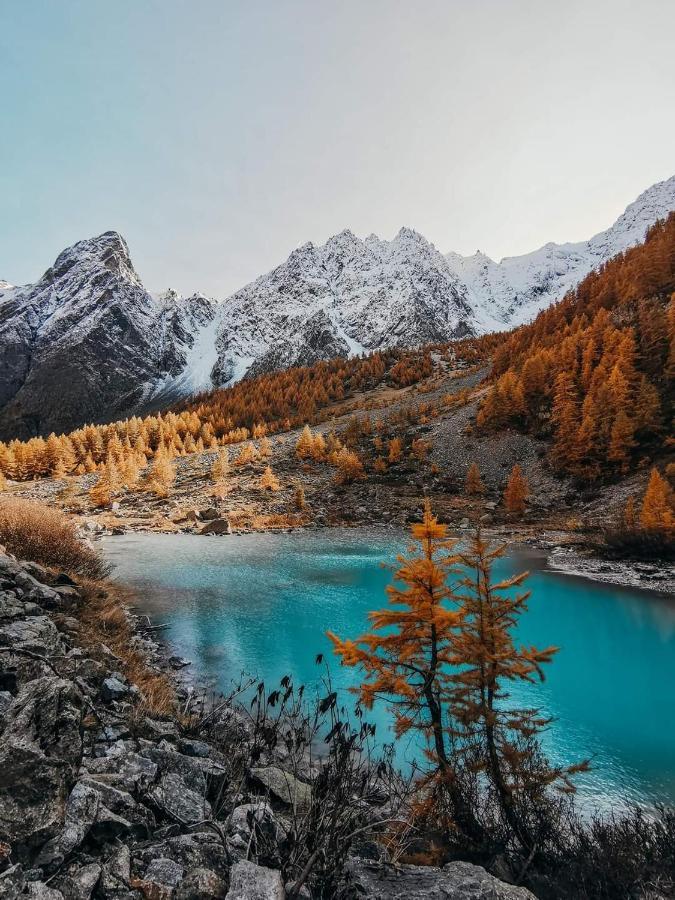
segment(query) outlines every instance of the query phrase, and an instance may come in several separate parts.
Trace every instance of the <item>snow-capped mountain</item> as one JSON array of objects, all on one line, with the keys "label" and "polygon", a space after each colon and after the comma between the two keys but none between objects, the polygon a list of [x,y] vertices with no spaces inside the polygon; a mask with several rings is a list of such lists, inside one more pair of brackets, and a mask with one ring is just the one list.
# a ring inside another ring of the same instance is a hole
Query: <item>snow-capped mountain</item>
[{"label": "snow-capped mountain", "polygon": [[475,327],[479,330],[501,330],[531,321],[540,311],[561,298],[589,273],[617,254],[642,241],[649,226],[675,209],[675,175],[669,179],[654,185],[640,195],[625,211],[610,228],[584,242],[560,244],[549,243],[529,254],[504,258],[498,263],[481,253],[466,257],[451,252],[446,255],[449,267],[466,287],[468,302],[473,312]]},{"label": "snow-capped mountain", "polygon": [[195,345],[214,318],[214,304],[199,294],[184,300],[172,292],[153,297],[143,287],[133,267],[125,240],[116,232],[109,232],[80,242],[60,254],[51,268],[33,285],[0,289],[0,436],[23,436],[70,429],[86,422],[116,416],[147,407],[152,399],[167,402],[211,385],[206,379],[201,383],[197,365],[187,370]]},{"label": "snow-capped mountain", "polygon": [[529,320],[576,285],[592,269],[643,239],[648,226],[675,209],[675,176],[648,189],[607,230],[583,243],[548,244],[533,253],[496,262],[481,253],[466,258],[452,252],[444,256],[420,234],[403,227],[391,242],[372,235],[363,241],[346,229],[319,247],[309,242],[293,251],[285,262],[219,303],[198,293],[184,299],[173,290],[154,295],[146,291],[132,265],[125,240],[114,231],[85,240],[64,251],[37,283],[18,288],[0,281],[0,439],[70,429],[82,423],[146,411],[259,372],[392,346],[409,346],[511,327]]},{"label": "snow-capped mountain", "polygon": [[246,372],[256,372],[392,346],[408,346],[467,335],[473,331],[472,314],[466,300],[466,291],[438,251],[418,233],[403,227],[391,242],[372,235],[362,241],[346,230],[328,240],[322,247],[308,243],[293,251],[286,262],[231,296],[222,306],[219,334],[219,378],[223,381],[241,376]]}]

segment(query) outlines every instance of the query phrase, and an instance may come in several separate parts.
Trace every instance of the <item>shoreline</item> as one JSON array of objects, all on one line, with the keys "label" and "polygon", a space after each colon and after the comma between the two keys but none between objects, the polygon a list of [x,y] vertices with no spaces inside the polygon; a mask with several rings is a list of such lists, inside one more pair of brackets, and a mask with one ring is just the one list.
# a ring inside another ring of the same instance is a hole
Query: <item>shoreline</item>
[{"label": "shoreline", "polygon": [[[487,528],[484,533],[495,542],[505,543],[517,551],[521,548],[539,553],[545,561],[546,570],[571,577],[581,578],[613,586],[638,590],[675,602],[675,565],[664,561],[622,560],[597,555],[579,548],[578,537],[570,532],[553,530],[534,537],[516,528],[508,532]],[[216,538],[231,538],[291,534],[320,531],[325,532],[375,530],[380,533],[386,531],[407,533],[401,525],[386,522],[368,523],[346,523],[328,525],[312,523],[302,526],[254,531],[236,530],[226,535],[196,533],[191,531],[168,532],[155,529],[120,529],[106,530],[88,535],[97,539],[133,535],[180,536],[188,534],[195,537]],[[469,534],[469,530],[459,528],[456,533],[459,538]]]}]

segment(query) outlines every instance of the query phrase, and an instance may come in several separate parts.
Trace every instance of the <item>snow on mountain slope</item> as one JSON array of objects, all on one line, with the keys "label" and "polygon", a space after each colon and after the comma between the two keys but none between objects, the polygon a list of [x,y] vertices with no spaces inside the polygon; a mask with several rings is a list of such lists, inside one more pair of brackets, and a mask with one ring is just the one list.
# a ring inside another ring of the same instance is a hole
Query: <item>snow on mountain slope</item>
[{"label": "snow on mountain slope", "polygon": [[394,345],[405,346],[460,336],[472,332],[464,288],[450,271],[443,256],[420,235],[409,229],[401,229],[391,242],[373,236],[361,241],[346,229],[320,246],[308,243],[293,251],[287,261],[223,301],[218,343],[220,361],[217,374],[224,383],[240,373],[243,360],[254,360],[250,371],[257,372],[295,364],[305,364],[338,355],[346,355]]},{"label": "snow on mountain slope", "polygon": [[468,258],[449,252],[446,256],[450,269],[465,284],[476,327],[480,330],[501,330],[531,321],[537,313],[562,297],[590,272],[612,257],[643,240],[649,226],[675,209],[675,176],[654,185],[640,195],[625,211],[610,228],[585,242],[561,244],[549,243],[534,252],[521,256],[503,258],[499,264],[480,252]]},{"label": "snow on mountain slope", "polygon": [[363,241],[346,229],[318,247],[309,242],[293,251],[285,262],[219,303],[198,293],[185,298],[173,291],[150,295],[133,268],[126,243],[115,231],[82,241],[65,250],[37,283],[17,288],[0,281],[0,439],[70,429],[82,423],[156,409],[195,393],[274,369],[393,346],[411,346],[511,327],[529,320],[576,285],[592,269],[643,239],[648,226],[675,209],[675,177],[647,189],[609,229],[582,243],[548,244],[533,253],[496,262],[481,253],[466,258],[452,252],[444,256],[417,232],[404,227],[390,242],[371,235]]},{"label": "snow on mountain slope", "polygon": [[[37,283],[0,292],[0,436],[22,436],[69,429],[88,421],[110,418],[144,408],[153,395],[153,384],[180,376],[195,345],[195,335],[214,318],[214,303],[198,295],[186,300],[171,292],[156,298],[146,292],[130,260],[127,246],[120,234],[110,232],[79,242],[59,255],[54,264]],[[186,393],[181,387],[164,393],[164,398],[174,400]]]}]

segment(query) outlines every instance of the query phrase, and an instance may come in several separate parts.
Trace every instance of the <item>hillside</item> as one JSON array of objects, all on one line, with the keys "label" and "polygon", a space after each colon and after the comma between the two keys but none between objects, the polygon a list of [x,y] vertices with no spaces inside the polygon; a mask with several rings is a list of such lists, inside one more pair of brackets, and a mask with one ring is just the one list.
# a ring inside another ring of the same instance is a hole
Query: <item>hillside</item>
[{"label": "hillside", "polygon": [[645,243],[618,256],[587,277],[565,300],[540,314],[534,322],[511,333],[494,354],[493,373],[495,383],[481,407],[478,422],[484,429],[499,429],[509,425],[553,441],[551,456],[553,467],[587,483],[623,474],[672,445],[675,381],[675,213],[649,230]]}]

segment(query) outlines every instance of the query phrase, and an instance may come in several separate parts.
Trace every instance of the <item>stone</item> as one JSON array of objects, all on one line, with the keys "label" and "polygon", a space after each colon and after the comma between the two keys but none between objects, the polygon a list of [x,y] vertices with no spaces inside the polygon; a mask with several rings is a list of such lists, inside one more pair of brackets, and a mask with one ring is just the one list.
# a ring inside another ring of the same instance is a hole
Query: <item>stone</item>
[{"label": "stone", "polygon": [[305,809],[310,805],[312,792],[310,785],[300,781],[289,773],[276,766],[253,768],[250,771],[251,778],[265,788],[273,798],[289,806]]},{"label": "stone", "polygon": [[190,789],[211,799],[217,796],[221,788],[227,779],[227,771],[225,767],[216,761],[209,758],[195,757],[188,756],[178,752],[169,744],[163,741],[158,748],[142,751],[142,755],[157,763],[161,774],[172,773],[179,775]]},{"label": "stone", "polygon": [[24,597],[48,609],[58,609],[61,605],[59,594],[51,588],[43,584],[26,571],[21,571],[14,576],[15,583],[21,589]]},{"label": "stone", "polygon": [[99,810],[100,796],[94,789],[79,781],[70,793],[65,808],[65,820],[61,832],[43,846],[35,861],[36,865],[49,873],[59,868],[67,857],[83,842],[95,821]]},{"label": "stone", "polygon": [[449,900],[536,900],[535,895],[525,888],[511,885],[503,882],[491,875],[484,868],[465,862],[450,862],[441,869],[430,867],[404,865],[393,869],[377,863],[351,857],[347,865],[350,886],[371,900]]},{"label": "stone", "polygon": [[151,861],[146,870],[144,878],[148,881],[173,887],[177,886],[182,879],[184,874],[184,868],[172,859],[164,857],[160,857]]},{"label": "stone", "polygon": [[100,865],[96,863],[91,863],[60,877],[54,882],[63,895],[64,900],[90,900],[95,888],[99,881],[102,870]]},{"label": "stone", "polygon": [[38,847],[58,833],[64,821],[65,803],[82,757],[82,740],[80,731],[83,703],[82,695],[72,682],[56,677],[42,677],[30,682],[22,688],[6,715],[6,723],[0,744],[0,840],[31,847]]},{"label": "stone", "polygon": [[180,775],[171,772],[162,776],[158,784],[151,788],[147,796],[155,808],[163,815],[181,824],[188,825],[211,818],[211,805],[204,795],[191,789]]},{"label": "stone", "polygon": [[278,824],[270,806],[265,800],[241,805],[235,808],[231,813],[230,827],[233,832],[238,833],[248,839],[254,826],[270,837],[275,837],[277,832]]},{"label": "stone", "polygon": [[30,882],[26,887],[23,895],[34,900],[64,900],[63,895],[59,890],[50,887],[43,882]]},{"label": "stone", "polygon": [[240,861],[233,866],[230,876],[230,886],[227,896],[227,900],[285,900],[285,891],[280,871],[260,866],[248,861]]},{"label": "stone", "polygon": [[[193,739],[183,739],[179,741],[178,746],[180,753],[189,756],[203,758],[207,758],[211,751],[210,745],[205,742]],[[0,715],[2,707],[1,704],[2,702],[0,697]]]},{"label": "stone", "polygon": [[215,872],[204,868],[199,868],[190,872],[183,880],[176,890],[175,895],[175,900],[222,900],[226,895],[225,883]]},{"label": "stone", "polygon": [[199,518],[204,522],[215,520],[220,518],[220,513],[218,509],[214,507],[209,507],[199,512]]},{"label": "stone", "polygon": [[83,760],[83,768],[90,774],[92,779],[102,783],[111,785],[121,790],[132,791],[141,791],[155,781],[158,771],[157,764],[135,752],[131,752],[107,756],[95,759],[88,758]]},{"label": "stone", "polygon": [[217,518],[210,521],[200,530],[199,534],[210,535],[221,535],[232,534],[232,528],[228,519],[224,518]]},{"label": "stone", "polygon": [[105,679],[101,686],[101,695],[103,702],[108,703],[124,699],[129,694],[129,686],[116,677],[112,676]]},{"label": "stone", "polygon": [[16,900],[22,893],[26,880],[23,868],[19,863],[0,873],[0,900]]},{"label": "stone", "polygon": [[100,882],[101,887],[104,893],[112,895],[123,893],[127,893],[129,889],[131,859],[130,848],[126,845],[121,845],[107,861],[104,865],[102,870]]}]

